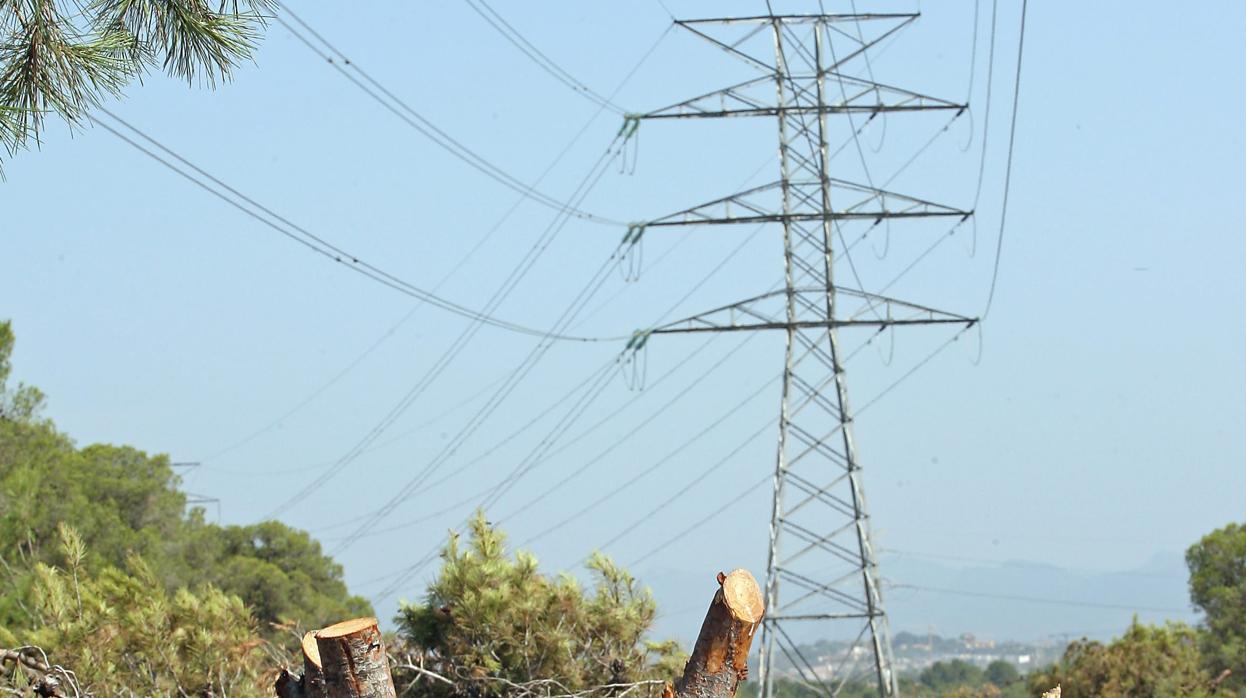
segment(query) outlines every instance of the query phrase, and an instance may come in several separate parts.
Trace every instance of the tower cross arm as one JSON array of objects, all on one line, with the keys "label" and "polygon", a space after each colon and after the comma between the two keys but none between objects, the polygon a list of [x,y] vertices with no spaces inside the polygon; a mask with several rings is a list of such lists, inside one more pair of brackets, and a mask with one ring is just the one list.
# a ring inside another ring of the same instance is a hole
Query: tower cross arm
[{"label": "tower cross arm", "polygon": [[[836,220],[874,220],[941,217],[968,218],[972,212],[933,202],[925,199],[829,177],[826,183],[837,199],[845,201],[838,209],[826,211],[809,208],[783,212],[780,198],[785,188],[782,181],[775,181],[646,221],[644,228],[658,227]],[[811,201],[819,194],[822,183],[812,179],[788,180],[786,189],[791,196]]]},{"label": "tower cross arm", "polygon": [[[788,318],[784,311],[788,300],[789,290],[773,291],[677,320],[652,329],[649,334],[681,334],[688,333],[847,328],[866,327],[880,330],[893,327],[939,325],[949,324],[973,327],[979,319],[855,289],[836,287],[835,292],[841,296],[861,300],[861,307],[847,317],[804,317]],[[791,293],[795,303],[804,307],[818,307],[819,300],[825,298],[827,289],[792,289]]]}]

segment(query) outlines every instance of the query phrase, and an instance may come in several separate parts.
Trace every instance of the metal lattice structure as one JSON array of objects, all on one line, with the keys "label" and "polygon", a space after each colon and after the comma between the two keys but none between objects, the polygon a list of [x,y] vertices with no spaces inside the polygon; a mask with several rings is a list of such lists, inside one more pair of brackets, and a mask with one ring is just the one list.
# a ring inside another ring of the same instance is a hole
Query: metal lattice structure
[{"label": "metal lattice structure", "polygon": [[[782,226],[785,264],[783,288],[652,329],[652,334],[772,330],[786,333],[785,363],[765,588],[767,615],[763,628],[760,680],[763,698],[774,696],[775,658],[783,655],[803,682],[832,696],[852,679],[876,680],[880,695],[895,695],[896,683],[889,634],[855,442],[839,333],[846,328],[865,327],[877,332],[900,326],[943,324],[973,326],[975,319],[835,284],[836,239],[842,240],[844,226],[875,226],[884,221],[940,217],[962,222],[971,212],[830,176],[828,120],[858,114],[868,119],[882,113],[966,109],[962,105],[844,74],[846,66],[917,18],[917,14],[815,14],[689,20],[676,23],[762,72],[762,76],[639,116],[642,120],[765,117],[778,122],[780,180],[647,222],[644,227],[773,223]],[[797,623],[822,623],[826,632],[855,638],[842,657],[821,666],[801,655],[788,629]],[[848,48],[837,55],[832,41]]]}]

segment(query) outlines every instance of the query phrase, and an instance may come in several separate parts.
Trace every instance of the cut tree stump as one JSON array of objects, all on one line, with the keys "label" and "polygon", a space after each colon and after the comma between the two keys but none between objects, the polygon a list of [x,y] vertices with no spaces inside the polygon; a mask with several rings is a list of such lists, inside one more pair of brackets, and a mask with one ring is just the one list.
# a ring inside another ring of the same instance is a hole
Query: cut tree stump
[{"label": "cut tree stump", "polygon": [[274,688],[278,698],[395,698],[396,694],[376,618],[359,618],[342,622],[320,630],[306,633],[301,642],[304,668],[302,677],[296,677],[283,668]]},{"label": "cut tree stump", "polygon": [[719,586],[709,607],[692,653],[680,678],[665,687],[664,698],[733,698],[740,682],[746,680],[748,674],[747,659],[754,633],[764,614],[764,605],[761,592],[755,579],[747,570],[738,569],[728,574],[719,573],[717,579]]},{"label": "cut tree stump", "polygon": [[396,693],[378,625],[376,618],[359,618],[338,623],[316,632],[315,636],[325,688],[325,698],[396,698]]}]

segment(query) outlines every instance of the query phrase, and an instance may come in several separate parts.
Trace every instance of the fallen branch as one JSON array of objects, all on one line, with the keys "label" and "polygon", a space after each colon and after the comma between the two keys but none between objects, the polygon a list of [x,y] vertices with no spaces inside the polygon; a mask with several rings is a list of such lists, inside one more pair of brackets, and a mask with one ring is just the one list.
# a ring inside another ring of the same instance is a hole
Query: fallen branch
[{"label": "fallen branch", "polygon": [[[82,696],[75,673],[59,665],[51,664],[43,650],[34,646],[24,646],[13,649],[0,649],[0,667],[9,662],[35,675],[35,680],[30,686],[30,690],[37,696],[44,698],[67,698],[71,695],[77,698]],[[66,693],[67,689],[73,693]]]}]

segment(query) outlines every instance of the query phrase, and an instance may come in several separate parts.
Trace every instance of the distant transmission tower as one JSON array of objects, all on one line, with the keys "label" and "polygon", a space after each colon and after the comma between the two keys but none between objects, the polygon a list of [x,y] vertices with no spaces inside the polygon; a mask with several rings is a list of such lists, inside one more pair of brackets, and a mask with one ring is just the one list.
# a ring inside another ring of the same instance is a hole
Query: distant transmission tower
[{"label": "distant transmission tower", "polygon": [[[868,228],[893,219],[942,217],[961,222],[972,213],[830,176],[827,120],[834,116],[860,114],[864,120],[886,111],[963,110],[965,106],[843,74],[843,67],[917,18],[916,14],[813,14],[689,20],[675,23],[763,72],[762,76],[633,118],[644,119],[775,117],[778,123],[780,180],[635,226],[634,241],[649,227],[773,223],[782,224],[785,262],[783,288],[655,328],[650,334],[782,330],[787,338],[765,590],[767,614],[763,629],[760,679],[763,698],[773,697],[776,651],[786,657],[804,682],[833,696],[851,679],[876,680],[880,696],[897,692],[891,645],[854,440],[839,335],[840,328],[867,327],[879,332],[896,326],[946,324],[970,327],[978,320],[834,284],[835,239],[852,225]],[[823,635],[855,638],[841,657],[821,666],[799,652],[788,628],[803,622],[820,623]],[[832,38],[849,49],[835,53]]]}]

